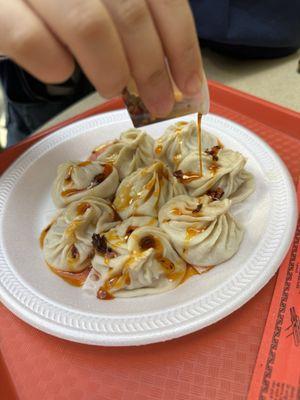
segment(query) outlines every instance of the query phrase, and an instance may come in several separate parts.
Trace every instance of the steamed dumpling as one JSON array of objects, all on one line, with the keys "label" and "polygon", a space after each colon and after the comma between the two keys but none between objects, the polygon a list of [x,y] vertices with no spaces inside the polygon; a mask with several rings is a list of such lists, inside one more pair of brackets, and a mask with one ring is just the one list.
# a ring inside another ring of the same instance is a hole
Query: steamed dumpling
[{"label": "steamed dumpling", "polygon": [[92,237],[95,232],[100,233],[109,229],[116,225],[116,213],[107,201],[99,198],[91,197],[87,197],[79,201],[74,202],[61,211],[60,215],[56,219],[46,230],[46,234],[43,241],[43,251],[45,259],[48,265],[55,269],[72,272],[77,272],[81,271],[86,267],[91,264],[91,257],[93,254]]},{"label": "steamed dumpling", "polygon": [[198,199],[183,195],[171,199],[166,205],[162,207],[159,213],[159,222],[160,226],[169,236],[174,247],[184,260],[196,267],[209,266],[213,266],[224,262],[232,257],[238,250],[243,237],[243,229],[228,212],[232,202],[228,199],[214,201],[208,196],[203,196]]},{"label": "steamed dumpling", "polygon": [[130,236],[137,228],[145,226],[157,226],[158,222],[156,218],[151,217],[147,216],[131,216],[118,224],[115,227],[104,233],[105,238],[109,247],[118,254],[128,254],[128,247],[127,243]]},{"label": "steamed dumpling", "polygon": [[98,161],[90,162],[92,161],[78,162],[69,161],[58,166],[57,175],[52,187],[52,199],[57,207],[63,207],[72,202],[80,199],[87,195],[98,196],[102,198],[110,198],[115,192],[119,183],[119,178],[117,170],[109,164],[102,164]]},{"label": "steamed dumpling", "polygon": [[93,268],[84,286],[85,289],[97,295],[98,299],[109,299],[113,297],[133,297],[164,292],[173,289],[181,283],[184,278],[186,271],[186,264],[178,255],[171,245],[167,236],[161,229],[154,227],[143,227],[135,230],[128,239],[128,246],[129,254],[110,259],[107,264],[103,264],[102,260],[96,256],[93,260]]},{"label": "steamed dumpling", "polygon": [[114,207],[123,220],[133,215],[138,216],[147,216],[156,217],[161,206],[174,196],[186,193],[184,186],[175,179],[167,167],[162,162],[158,161],[149,167],[141,168],[134,172],[123,180],[118,188],[114,202]]},{"label": "steamed dumpling", "polygon": [[199,172],[199,156],[197,150],[188,155],[179,166],[179,170],[185,174],[187,179],[183,179],[186,188],[189,194],[194,197],[200,196],[210,191],[214,191],[220,187],[222,194],[221,198],[230,198],[235,203],[243,200],[251,194],[254,190],[254,179],[251,173],[245,171],[244,167],[246,163],[246,158],[238,152],[224,148],[217,148],[215,147],[202,154],[202,163],[203,173],[202,177],[189,179],[189,176]]},{"label": "steamed dumpling", "polygon": [[225,181],[225,177],[220,180],[219,186],[227,188],[231,186],[232,190],[229,196],[233,204],[241,202],[253,193],[255,189],[254,176],[249,172],[244,169],[242,169],[230,183],[230,177],[228,182]]},{"label": "steamed dumpling", "polygon": [[[170,126],[166,129],[164,134],[160,138],[156,140],[154,151],[156,157],[168,165],[171,170],[174,171],[178,170],[181,162],[193,151],[198,151],[198,146],[197,127],[194,121],[180,121]],[[202,129],[201,136],[202,148],[205,149],[220,145],[217,138],[203,130]]]},{"label": "steamed dumpling", "polygon": [[154,161],[153,147],[154,145],[154,139],[145,132],[138,129],[130,129],[121,134],[120,139],[105,144],[94,150],[90,159],[96,159],[99,161],[110,163],[115,166],[118,171],[121,180],[139,168],[151,165]]}]

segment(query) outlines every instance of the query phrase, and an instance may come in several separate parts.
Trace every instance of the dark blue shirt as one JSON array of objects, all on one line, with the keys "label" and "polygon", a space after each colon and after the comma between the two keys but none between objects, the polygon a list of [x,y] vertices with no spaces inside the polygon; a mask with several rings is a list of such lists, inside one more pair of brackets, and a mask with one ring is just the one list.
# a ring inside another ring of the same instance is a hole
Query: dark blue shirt
[{"label": "dark blue shirt", "polygon": [[199,36],[204,39],[225,44],[258,47],[265,47],[278,48],[283,47],[300,48],[300,0],[190,0],[196,23]]}]

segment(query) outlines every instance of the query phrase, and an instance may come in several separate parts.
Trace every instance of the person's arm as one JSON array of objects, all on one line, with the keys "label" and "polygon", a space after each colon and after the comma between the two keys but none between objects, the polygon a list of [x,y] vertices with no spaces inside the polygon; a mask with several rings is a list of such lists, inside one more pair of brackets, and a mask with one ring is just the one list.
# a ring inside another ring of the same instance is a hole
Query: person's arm
[{"label": "person's arm", "polygon": [[0,53],[5,54],[41,81],[48,83],[56,83],[63,82],[71,76],[74,69],[75,61],[79,64],[95,88],[105,97],[109,98],[121,93],[132,76],[136,82],[142,99],[150,111],[157,116],[164,116],[171,110],[174,101],[173,94],[165,60],[167,59],[173,77],[179,89],[186,95],[192,95],[199,92],[203,81],[202,62],[193,17],[187,0],[36,0],[0,0]]}]

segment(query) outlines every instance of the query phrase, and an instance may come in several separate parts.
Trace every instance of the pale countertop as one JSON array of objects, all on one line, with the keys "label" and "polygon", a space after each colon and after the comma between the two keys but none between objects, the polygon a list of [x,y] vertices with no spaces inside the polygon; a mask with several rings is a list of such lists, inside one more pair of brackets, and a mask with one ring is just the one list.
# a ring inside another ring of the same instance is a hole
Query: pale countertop
[{"label": "pale countertop", "polygon": [[[300,55],[300,51],[289,56],[281,58],[268,60],[238,60],[227,56],[221,55],[206,48],[202,52],[205,70],[208,78],[222,83],[231,87],[248,93],[291,109],[300,113],[300,73],[297,72]],[[47,128],[59,122],[63,121],[88,109],[102,103],[106,100],[96,93],[94,93],[70,107],[59,115],[53,118],[39,129],[40,130]]]}]

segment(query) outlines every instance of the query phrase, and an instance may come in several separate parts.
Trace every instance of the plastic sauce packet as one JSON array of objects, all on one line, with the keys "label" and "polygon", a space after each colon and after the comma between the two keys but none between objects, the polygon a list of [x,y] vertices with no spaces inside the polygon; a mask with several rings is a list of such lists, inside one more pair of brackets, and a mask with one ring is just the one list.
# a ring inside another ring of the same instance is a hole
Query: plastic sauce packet
[{"label": "plastic sauce packet", "polygon": [[198,95],[191,97],[185,97],[173,83],[173,87],[175,102],[174,106],[170,114],[164,118],[159,118],[151,115],[139,96],[135,83],[132,80],[123,92],[123,98],[134,127],[138,128],[146,125],[193,113],[207,114],[209,110],[209,95],[206,77],[204,77],[201,91]]}]

